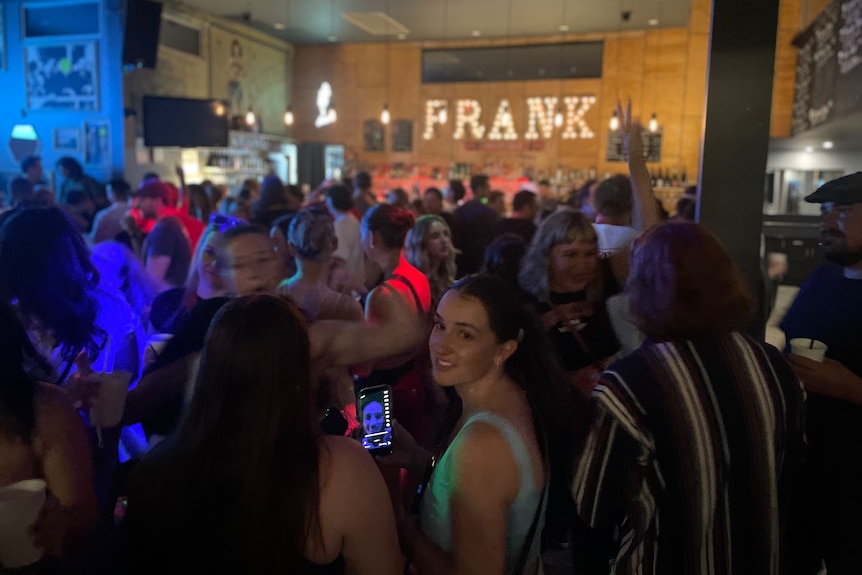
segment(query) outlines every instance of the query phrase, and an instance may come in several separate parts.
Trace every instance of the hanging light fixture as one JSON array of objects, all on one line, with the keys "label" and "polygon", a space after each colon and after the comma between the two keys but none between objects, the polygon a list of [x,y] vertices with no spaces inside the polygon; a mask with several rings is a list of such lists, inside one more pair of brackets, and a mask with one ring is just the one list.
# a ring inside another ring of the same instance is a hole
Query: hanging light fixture
[{"label": "hanging light fixture", "polygon": [[[387,19],[385,25],[386,42],[385,45],[385,79],[386,83],[385,88],[387,100],[389,93],[389,84],[390,80],[389,73],[390,44],[389,27],[389,18],[391,18],[390,9],[390,2],[387,0],[386,7],[386,13]],[[380,119],[381,123],[385,126],[389,125],[391,118],[388,102],[385,102],[381,112]]]},{"label": "hanging light fixture", "polygon": [[[330,31],[330,40],[334,42],[336,38],[335,33],[335,16],[336,12],[335,7],[335,0],[332,0],[330,7],[330,16],[331,20]],[[330,97],[329,105],[327,109],[327,115],[330,124],[337,122],[337,114],[333,98]]]},{"label": "hanging light fixture", "polygon": [[[659,124],[656,113],[653,112],[649,121],[648,128],[651,133],[657,133],[659,130]],[[660,66],[661,62],[662,44],[661,30],[659,27],[658,34],[658,41],[657,60]],[[659,23],[663,24],[663,7],[664,1],[659,1]]]},{"label": "hanging light fixture", "polygon": [[609,123],[610,130],[614,131],[618,130],[620,126],[620,122],[618,113],[615,109]]},{"label": "hanging light fixture", "polygon": [[284,124],[287,126],[292,126],[294,123],[294,115],[292,111],[291,106],[288,106],[285,112],[284,117]]},{"label": "hanging light fixture", "polygon": [[562,70],[565,68],[565,59],[564,48],[565,34],[568,29],[567,20],[567,0],[562,0],[561,5],[561,21],[559,29],[563,36],[563,42],[560,43],[559,64],[559,89],[560,95],[559,99],[560,103],[556,110],[553,120],[553,124],[555,128],[562,128],[565,122],[564,109],[562,102],[564,101],[563,76]]},{"label": "hanging light fixture", "polygon": [[256,116],[251,107],[249,109],[245,116],[245,121],[247,126],[252,127],[256,125]]}]

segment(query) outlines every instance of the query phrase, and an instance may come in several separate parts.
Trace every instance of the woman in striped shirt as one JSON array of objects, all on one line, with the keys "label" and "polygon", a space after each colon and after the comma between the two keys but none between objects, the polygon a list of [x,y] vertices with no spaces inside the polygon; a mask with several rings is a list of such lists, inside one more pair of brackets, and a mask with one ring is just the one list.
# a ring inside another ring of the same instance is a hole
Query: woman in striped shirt
[{"label": "woman in striped shirt", "polygon": [[736,573],[775,575],[782,572],[783,536],[791,484],[801,458],[804,393],[796,375],[778,351],[741,333],[752,309],[746,286],[727,252],[705,228],[691,223],[670,223],[647,231],[635,241],[627,289],[636,323],[648,339],[634,354],[613,363],[603,374],[591,397],[596,416],[574,472],[573,495],[581,518],[595,527],[616,527],[619,533],[614,573],[685,574],[702,575]]}]

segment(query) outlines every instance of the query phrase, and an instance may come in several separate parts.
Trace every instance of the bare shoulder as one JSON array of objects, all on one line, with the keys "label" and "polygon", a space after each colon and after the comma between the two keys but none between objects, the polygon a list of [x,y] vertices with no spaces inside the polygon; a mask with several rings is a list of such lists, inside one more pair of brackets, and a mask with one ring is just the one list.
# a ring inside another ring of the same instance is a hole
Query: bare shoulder
[{"label": "bare shoulder", "polygon": [[499,462],[501,452],[510,453],[510,448],[504,436],[495,426],[482,421],[478,421],[470,424],[460,435],[457,454],[459,459],[470,460],[480,459]]},{"label": "bare shoulder", "polygon": [[326,435],[320,440],[321,468],[331,476],[346,472],[355,476],[349,479],[355,480],[357,476],[361,476],[368,471],[377,471],[373,459],[361,445],[356,441],[347,437]]},{"label": "bare shoulder", "polygon": [[363,318],[363,313],[362,306],[351,296],[344,294],[339,294],[339,299],[337,303],[339,310],[339,314],[349,321],[361,321]]},{"label": "bare shoulder", "polygon": [[366,300],[366,307],[365,312],[366,318],[372,320],[381,315],[385,316],[386,312],[392,305],[393,298],[398,297],[396,290],[395,293],[391,287],[384,283],[370,291]]},{"label": "bare shoulder", "polygon": [[492,425],[481,421],[472,423],[462,432],[455,455],[455,461],[459,479],[458,483],[462,491],[474,492],[478,495],[488,496],[494,493],[500,494],[508,500],[514,499],[518,492],[520,473],[510,446],[502,433]]},{"label": "bare shoulder", "polygon": [[326,510],[338,510],[342,513],[345,505],[355,504],[354,498],[359,494],[368,494],[376,491],[378,487],[385,493],[385,489],[381,475],[373,459],[357,441],[349,438],[337,436],[324,436],[320,442],[320,477],[322,514],[329,515]]}]

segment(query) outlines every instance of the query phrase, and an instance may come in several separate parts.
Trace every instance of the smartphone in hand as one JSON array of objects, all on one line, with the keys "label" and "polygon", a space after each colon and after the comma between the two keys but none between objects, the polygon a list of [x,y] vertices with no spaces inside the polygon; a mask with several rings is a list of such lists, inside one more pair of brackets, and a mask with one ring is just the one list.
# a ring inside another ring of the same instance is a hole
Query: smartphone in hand
[{"label": "smartphone in hand", "polygon": [[372,456],[387,455],[392,452],[392,388],[387,385],[365,388],[359,393],[358,402],[358,409],[359,419],[362,425],[361,434],[361,442],[363,446]]}]

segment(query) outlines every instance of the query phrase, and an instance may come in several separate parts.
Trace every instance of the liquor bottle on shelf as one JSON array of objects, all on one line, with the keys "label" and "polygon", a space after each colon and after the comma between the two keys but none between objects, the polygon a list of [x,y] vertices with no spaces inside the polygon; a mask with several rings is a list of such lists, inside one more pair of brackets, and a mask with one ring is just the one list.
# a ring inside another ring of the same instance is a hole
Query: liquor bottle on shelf
[{"label": "liquor bottle on shelf", "polygon": [[674,187],[678,187],[680,183],[679,180],[679,173],[677,168],[673,168],[672,173],[671,179],[673,188]]},{"label": "liquor bottle on shelf", "polygon": [[665,179],[663,174],[663,170],[659,167],[658,174],[656,183],[656,187],[661,188],[665,186]]},{"label": "liquor bottle on shelf", "polygon": [[657,179],[655,175],[655,172],[651,170],[650,173],[651,186],[654,188],[657,186]]},{"label": "liquor bottle on shelf", "polygon": [[688,181],[686,169],[685,167],[682,168],[681,181],[681,185],[685,187],[686,186],[688,185]]}]

